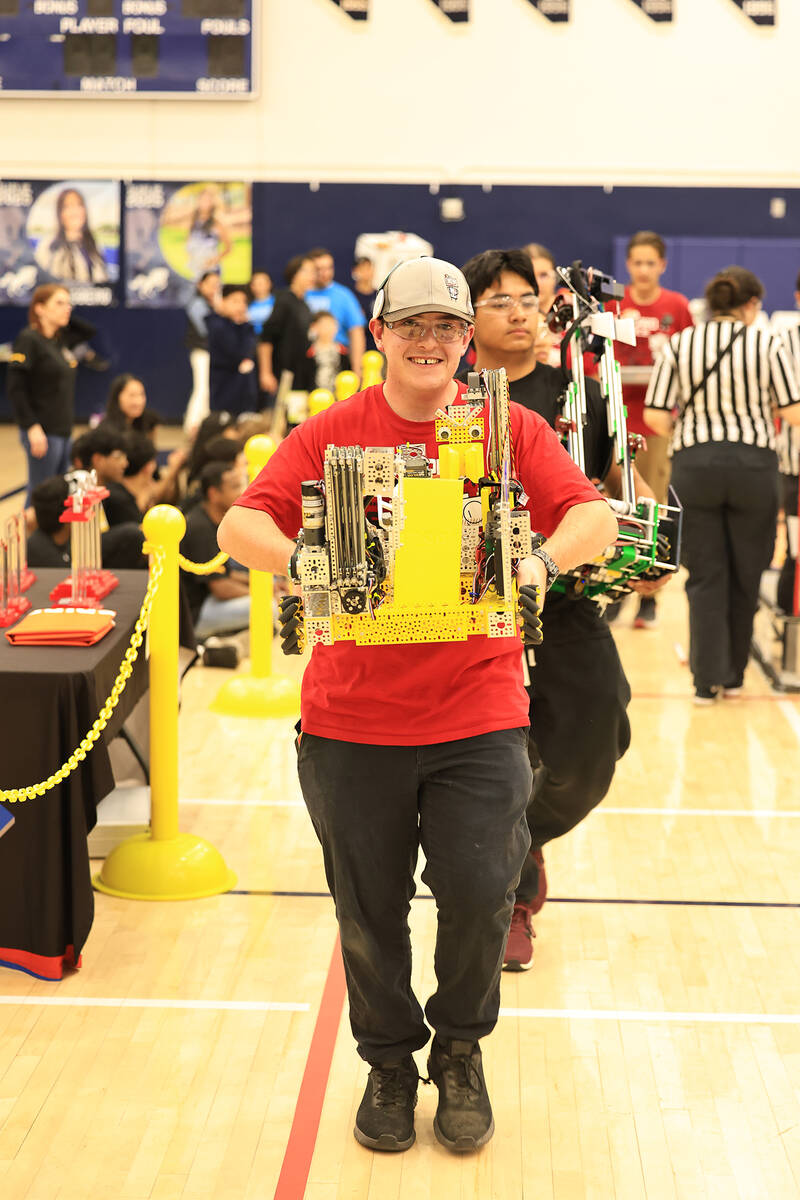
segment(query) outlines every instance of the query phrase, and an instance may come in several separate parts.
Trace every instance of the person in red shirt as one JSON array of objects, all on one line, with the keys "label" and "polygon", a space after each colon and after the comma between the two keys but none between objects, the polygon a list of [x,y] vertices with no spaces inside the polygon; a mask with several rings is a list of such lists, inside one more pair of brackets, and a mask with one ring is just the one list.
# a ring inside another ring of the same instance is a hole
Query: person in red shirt
[{"label": "person in red shirt", "polygon": [[[647,383],[625,382],[625,367],[651,367],[662,348],[672,334],[693,325],[687,298],[683,294],[660,287],[660,280],[667,266],[665,242],[659,234],[651,231],[638,231],[628,241],[626,263],[630,279],[621,302],[621,316],[635,319],[636,346],[615,342],[615,353],[622,370],[623,393],[627,411],[628,430],[646,437],[646,446],[636,455],[636,466],[660,503],[666,503],[670,476],[667,439],[656,435],[645,423],[643,414]],[[656,624],[656,598],[642,596],[634,623],[635,628],[654,628]]]},{"label": "person in red shirt", "polygon": [[[430,1040],[424,1017],[436,1032],[427,1067],[440,1095],[433,1128],[439,1141],[453,1151],[475,1150],[489,1140],[495,1128],[483,1074],[479,1039],[489,1034],[498,1019],[500,974],[517,884],[530,842],[525,816],[532,778],[527,754],[528,710],[518,638],[469,637],[466,641],[367,646],[346,642],[315,646],[303,679],[298,767],[303,795],[323,851],[327,879],[335,901],[348,987],[351,1026],[361,1055],[372,1067],[353,1131],[358,1142],[374,1150],[400,1151],[412,1145],[418,1073],[412,1054]],[[386,361],[386,381],[333,406],[294,429],[219,526],[219,546],[250,568],[284,574],[301,524],[301,481],[321,478],[327,445],[415,446],[436,463],[435,415],[465,391],[453,378],[474,331],[470,290],[459,268],[432,257],[397,265],[377,294],[370,329]],[[544,419],[512,402],[511,422],[517,469],[535,529],[545,533],[544,546],[518,564],[518,584],[535,586],[542,601],[554,572],[589,560],[617,536],[611,509],[569,458]],[[437,989],[423,1010],[411,988],[411,948],[407,921],[419,848],[427,858],[423,876],[437,902],[438,921],[435,960]]]}]

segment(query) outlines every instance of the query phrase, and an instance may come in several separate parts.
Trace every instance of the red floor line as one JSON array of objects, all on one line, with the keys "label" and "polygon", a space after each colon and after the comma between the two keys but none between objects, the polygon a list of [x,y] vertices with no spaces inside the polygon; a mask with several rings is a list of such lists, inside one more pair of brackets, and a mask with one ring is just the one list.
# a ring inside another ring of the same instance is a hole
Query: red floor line
[{"label": "red floor line", "polygon": [[293,1122],[273,1200],[303,1200],[316,1142],[324,1099],[346,992],[346,986],[338,934],[332,954],[297,1102]]}]

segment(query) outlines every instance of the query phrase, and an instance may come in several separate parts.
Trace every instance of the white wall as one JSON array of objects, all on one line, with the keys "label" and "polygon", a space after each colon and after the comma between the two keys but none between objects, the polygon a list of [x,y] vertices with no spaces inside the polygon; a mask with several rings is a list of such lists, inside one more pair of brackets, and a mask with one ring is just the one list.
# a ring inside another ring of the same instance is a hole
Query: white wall
[{"label": "white wall", "polygon": [[618,184],[698,184],[800,186],[800,155],[796,121],[800,112],[800,0],[782,0],[776,29],[757,28],[728,0],[677,0],[674,25],[653,24],[628,0],[573,0],[573,18],[568,25],[551,25],[525,0],[472,0],[472,23],[454,26],[427,0],[372,0],[369,22],[352,22],[328,0],[261,0],[261,94],[253,101],[85,99],[29,100],[0,97],[4,177],[246,178],[285,180]]}]

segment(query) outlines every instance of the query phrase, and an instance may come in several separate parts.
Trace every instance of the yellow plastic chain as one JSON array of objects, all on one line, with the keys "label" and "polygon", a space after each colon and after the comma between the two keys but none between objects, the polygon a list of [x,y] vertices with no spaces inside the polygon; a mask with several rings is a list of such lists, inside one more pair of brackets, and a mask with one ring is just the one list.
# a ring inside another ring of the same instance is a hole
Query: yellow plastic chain
[{"label": "yellow plastic chain", "polygon": [[163,568],[163,551],[150,547],[154,560],[148,585],[129,645],[126,650],[120,670],[109,695],[92,727],[74,752],[58,770],[44,781],[28,787],[0,791],[0,801],[22,802],[44,794],[61,782],[85,759],[109,721],[131,674],[148,624],[153,600]]},{"label": "yellow plastic chain", "polygon": [[179,565],[183,570],[196,575],[205,575],[217,572],[221,572],[225,563],[230,556],[224,552],[220,552],[213,558],[204,563],[199,564],[187,559],[179,553],[178,558]]}]

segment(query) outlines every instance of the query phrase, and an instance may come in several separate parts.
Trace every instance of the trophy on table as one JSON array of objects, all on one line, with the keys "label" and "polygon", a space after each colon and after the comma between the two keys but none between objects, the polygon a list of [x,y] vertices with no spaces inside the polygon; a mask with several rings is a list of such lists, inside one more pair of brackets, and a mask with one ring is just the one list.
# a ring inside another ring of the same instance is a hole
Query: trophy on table
[{"label": "trophy on table", "polygon": [[51,603],[82,608],[93,608],[118,585],[118,579],[113,573],[102,568],[100,517],[102,500],[109,495],[108,489],[98,485],[95,471],[74,471],[70,478],[71,491],[64,503],[65,509],[59,521],[70,525],[70,546],[71,572],[69,577],[57,585],[50,593]]},{"label": "trophy on table", "polygon": [[15,623],[31,606],[30,600],[22,594],[30,584],[34,578],[27,567],[26,559],[25,525],[24,513],[7,518],[0,535],[0,627],[6,627]]}]

